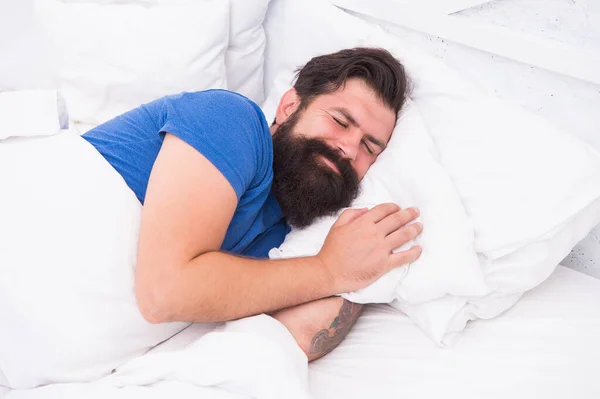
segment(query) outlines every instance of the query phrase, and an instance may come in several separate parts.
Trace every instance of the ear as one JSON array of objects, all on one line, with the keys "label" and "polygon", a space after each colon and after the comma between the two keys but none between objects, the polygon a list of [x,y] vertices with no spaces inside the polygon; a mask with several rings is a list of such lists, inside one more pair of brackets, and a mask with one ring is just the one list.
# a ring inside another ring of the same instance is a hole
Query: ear
[{"label": "ear", "polygon": [[289,116],[294,113],[300,104],[300,99],[295,89],[291,88],[285,92],[280,100],[279,104],[276,111],[276,124],[279,125],[286,121]]}]

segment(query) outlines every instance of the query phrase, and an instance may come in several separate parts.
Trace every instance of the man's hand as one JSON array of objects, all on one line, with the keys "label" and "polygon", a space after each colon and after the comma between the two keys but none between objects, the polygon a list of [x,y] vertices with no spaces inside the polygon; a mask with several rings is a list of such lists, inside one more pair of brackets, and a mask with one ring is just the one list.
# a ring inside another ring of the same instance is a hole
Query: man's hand
[{"label": "man's hand", "polygon": [[284,309],[270,315],[286,326],[310,361],[318,359],[333,350],[346,336],[362,311],[363,305],[353,303],[340,297],[331,297]]},{"label": "man's hand", "polygon": [[344,211],[332,227],[318,256],[324,264],[333,277],[335,294],[352,291],[365,287],[392,269],[412,262],[420,256],[422,250],[419,246],[415,246],[408,250],[393,254],[393,250],[412,240],[421,233],[423,228],[421,223],[408,224],[420,215],[415,207],[402,210],[395,204],[387,203],[375,207],[370,210],[362,209]]}]

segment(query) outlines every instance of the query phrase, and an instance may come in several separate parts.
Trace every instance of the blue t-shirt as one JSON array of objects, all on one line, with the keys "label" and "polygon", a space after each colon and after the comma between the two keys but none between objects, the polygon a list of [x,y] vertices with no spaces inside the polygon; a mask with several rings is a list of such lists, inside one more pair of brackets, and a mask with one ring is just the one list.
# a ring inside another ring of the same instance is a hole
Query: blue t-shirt
[{"label": "blue t-shirt", "polygon": [[271,135],[265,116],[257,105],[241,95],[224,90],[209,90],[167,96],[141,106],[115,118],[87,132],[83,137],[94,146],[121,175],[143,205],[151,171],[162,144],[166,132],[173,134],[192,146],[216,166],[229,182],[237,194],[238,204],[222,245],[221,249],[228,252],[262,258],[267,257],[269,249],[280,246],[289,228],[283,219],[281,210],[271,191],[273,175],[273,156]]}]

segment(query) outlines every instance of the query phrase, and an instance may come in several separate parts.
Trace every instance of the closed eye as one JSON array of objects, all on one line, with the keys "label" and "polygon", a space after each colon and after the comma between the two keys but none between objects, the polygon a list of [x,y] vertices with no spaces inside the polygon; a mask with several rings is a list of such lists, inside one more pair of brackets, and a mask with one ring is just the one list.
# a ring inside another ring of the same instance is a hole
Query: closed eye
[{"label": "closed eye", "polygon": [[345,129],[349,128],[348,127],[348,124],[347,124],[343,122],[339,119],[337,118],[332,116],[332,117],[337,124],[341,126]]},{"label": "closed eye", "polygon": [[362,142],[365,148],[369,155],[374,155],[374,152],[370,147],[367,141],[363,140]]}]

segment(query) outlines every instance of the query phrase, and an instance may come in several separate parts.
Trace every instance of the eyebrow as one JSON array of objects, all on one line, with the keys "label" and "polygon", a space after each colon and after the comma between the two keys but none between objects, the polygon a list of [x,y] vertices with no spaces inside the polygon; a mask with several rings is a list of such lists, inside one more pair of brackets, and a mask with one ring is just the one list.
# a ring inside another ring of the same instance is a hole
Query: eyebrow
[{"label": "eyebrow", "polygon": [[[349,123],[355,127],[360,128],[360,126],[354,117],[350,113],[346,108],[339,107],[335,107],[331,109],[341,114],[346,118]],[[381,141],[370,134],[365,132],[364,135],[366,139],[381,149],[381,151],[385,150],[386,144]]]}]

